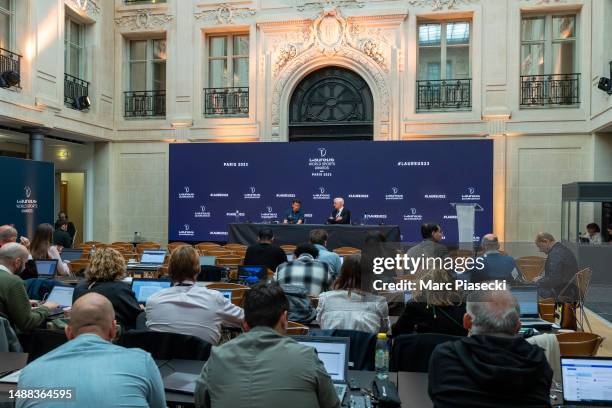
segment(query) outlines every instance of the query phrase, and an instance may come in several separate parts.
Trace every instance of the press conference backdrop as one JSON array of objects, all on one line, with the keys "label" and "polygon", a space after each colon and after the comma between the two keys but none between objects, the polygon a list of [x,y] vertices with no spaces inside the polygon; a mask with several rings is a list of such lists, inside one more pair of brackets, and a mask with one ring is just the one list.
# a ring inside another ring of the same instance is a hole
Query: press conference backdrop
[{"label": "press conference backdrop", "polygon": [[0,172],[3,176],[2,187],[2,200],[0,200],[0,224],[14,224],[20,235],[31,238],[37,225],[41,223],[52,223],[54,218],[54,163],[42,162],[6,157],[0,157]]},{"label": "press conference backdrop", "polygon": [[351,222],[371,224],[399,224],[404,243],[420,241],[420,224],[426,221],[439,222],[444,230],[447,242],[456,242],[458,233],[455,209],[450,203],[465,202],[481,204],[484,211],[476,214],[475,239],[492,230],[492,195],[493,145],[491,140],[464,140],[460,141],[418,141],[384,142],[358,141],[326,142],[194,144],[174,144],[170,146],[169,239],[184,241],[226,241],[228,232],[227,224],[234,222],[270,223],[282,220],[293,199],[301,200],[307,224],[323,223],[331,213],[333,197],[345,197],[345,207],[352,211]]}]

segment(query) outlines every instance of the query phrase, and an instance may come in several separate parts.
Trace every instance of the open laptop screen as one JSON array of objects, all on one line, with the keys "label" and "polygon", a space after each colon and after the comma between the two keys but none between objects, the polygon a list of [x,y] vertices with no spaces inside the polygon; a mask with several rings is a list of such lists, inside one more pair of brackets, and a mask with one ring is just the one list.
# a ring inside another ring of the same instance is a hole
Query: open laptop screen
[{"label": "open laptop screen", "polygon": [[150,296],[159,291],[163,289],[171,287],[171,281],[167,280],[157,279],[132,279],[132,290],[134,293],[138,302],[144,304]]},{"label": "open laptop screen", "polygon": [[200,256],[199,258],[200,262],[200,266],[215,266],[216,262],[216,257],[214,256]]},{"label": "open laptop screen", "polygon": [[74,288],[72,287],[55,285],[46,300],[51,301],[58,303],[60,307],[67,307],[72,305],[72,303]]},{"label": "open laptop screen", "polygon": [[54,259],[55,260],[36,260],[35,262],[38,274],[40,278],[49,278],[54,276],[56,272],[57,264],[58,261]]},{"label": "open laptop screen", "polygon": [[245,282],[250,285],[256,284],[260,281],[265,281],[267,278],[267,271],[265,266],[240,266],[238,269],[238,281]]},{"label": "open laptop screen", "polygon": [[510,289],[512,293],[515,297],[520,307],[521,317],[535,317],[539,316],[538,305],[538,295],[536,287],[519,287]]},{"label": "open laptop screen", "polygon": [[612,402],[612,358],[568,358],[562,357],[561,362],[564,402],[581,403],[588,405],[602,405],[609,406]]},{"label": "open laptop screen", "polygon": [[145,264],[159,264],[159,265],[163,264],[166,255],[166,251],[162,250],[144,250],[141,258],[140,263]]},{"label": "open laptop screen", "polygon": [[81,258],[83,254],[83,250],[81,249],[63,249],[61,253],[61,256],[62,260],[67,261],[65,260],[69,261],[76,260]]},{"label": "open laptop screen", "polygon": [[295,339],[303,345],[315,348],[317,351],[318,357],[323,363],[333,382],[346,382],[346,372],[348,364],[348,341],[340,341],[333,338],[325,339],[325,341],[319,340],[315,337],[300,337]]}]

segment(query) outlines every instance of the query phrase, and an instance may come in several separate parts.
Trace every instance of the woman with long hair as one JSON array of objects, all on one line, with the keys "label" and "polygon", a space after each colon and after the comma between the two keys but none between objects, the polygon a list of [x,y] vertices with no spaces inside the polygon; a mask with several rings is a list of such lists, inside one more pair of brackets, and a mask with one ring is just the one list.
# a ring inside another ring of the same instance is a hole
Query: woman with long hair
[{"label": "woman with long hair", "polygon": [[340,275],[333,284],[333,290],[320,294],[317,310],[317,316],[321,329],[337,329],[354,330],[373,333],[385,332],[389,329],[388,306],[384,297],[371,294],[361,284],[368,279],[362,279],[361,255],[351,255],[345,257],[341,268]]},{"label": "woman with long hair", "polygon": [[58,261],[57,266],[57,271],[58,275],[69,275],[70,271],[68,265],[62,261],[60,254],[56,246],[52,245],[53,235],[53,225],[44,222],[37,227],[30,245],[30,251],[31,255],[34,260],[44,260],[55,259]]}]

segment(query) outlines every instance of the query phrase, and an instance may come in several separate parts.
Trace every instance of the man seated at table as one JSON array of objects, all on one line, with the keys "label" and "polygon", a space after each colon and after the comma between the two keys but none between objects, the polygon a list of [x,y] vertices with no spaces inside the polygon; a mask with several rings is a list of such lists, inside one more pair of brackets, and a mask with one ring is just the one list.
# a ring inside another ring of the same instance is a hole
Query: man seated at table
[{"label": "man seated at table", "polygon": [[433,223],[424,223],[421,227],[421,233],[423,240],[418,244],[414,246],[407,251],[407,256],[411,258],[417,258],[423,256],[427,258],[439,257],[443,258],[447,257],[449,253],[447,248],[439,242],[442,240],[443,234],[441,227],[437,224]]},{"label": "man seated at table", "polygon": [[470,271],[470,282],[480,282],[496,280],[505,280],[510,285],[520,281],[521,275],[518,270],[514,259],[510,256],[502,254],[499,250],[500,246],[497,236],[493,234],[487,234],[482,238],[481,247],[483,254],[483,262],[484,267],[480,270],[475,268]]},{"label": "man seated at table", "polygon": [[344,199],[340,197],[334,199],[332,212],[329,218],[327,219],[326,224],[350,224],[350,220],[351,214],[349,210],[344,207]]},{"label": "man seated at table", "polygon": [[340,403],[329,375],[313,348],[301,345],[291,338],[286,336],[288,308],[288,299],[277,283],[262,283],[248,291],[244,301],[245,319],[244,328],[248,332],[221,346],[213,348],[210,356],[196,384],[195,397],[196,407],[248,407],[253,408],[276,407],[307,408],[317,407],[324,408],[340,407]]},{"label": "man seated at table", "polygon": [[471,335],[456,341],[445,342],[436,347],[430,359],[429,370],[429,394],[436,408],[534,407],[550,407],[549,395],[553,373],[541,348],[530,344],[521,336],[517,335],[521,325],[519,305],[513,295],[508,291],[474,291],[468,297],[463,324]]},{"label": "man seated at table", "polygon": [[68,248],[68,249],[72,247],[72,239],[67,231],[68,229],[68,222],[64,220],[57,222],[55,231],[53,233],[53,244],[60,247],[64,248]]},{"label": "man seated at table", "polygon": [[278,246],[274,244],[274,232],[269,228],[264,228],[259,231],[258,236],[258,243],[248,247],[245,256],[244,265],[264,265],[272,271],[275,271],[279,264],[287,262],[287,257],[285,252]]},{"label": "man seated at table", "polygon": [[39,358],[24,368],[20,375],[18,387],[22,389],[71,390],[72,401],[54,402],[48,399],[17,399],[17,408],[24,408],[58,406],[72,406],[81,408],[114,407],[124,406],[160,408],[166,407],[164,388],[158,368],[150,355],[137,347],[128,349],[110,343],[116,334],[116,327],[114,311],[110,302],[106,297],[96,293],[89,293],[79,298],[72,306],[69,323],[65,330],[68,342]]},{"label": "man seated at table", "polygon": [[573,252],[567,247],[556,241],[553,235],[549,233],[543,232],[536,236],[535,243],[539,250],[547,255],[543,275],[536,278],[536,283],[538,287],[538,293],[541,298],[552,298],[557,299],[561,296],[563,301],[573,301],[577,300],[577,289],[572,280],[578,271],[578,265],[577,260]]},{"label": "man seated at table", "polygon": [[275,279],[281,284],[295,285],[304,287],[307,293],[311,296],[317,296],[322,292],[329,290],[333,281],[333,279],[328,267],[325,263],[316,260],[319,252],[318,249],[308,242],[297,246],[294,253],[295,257],[293,261],[282,264],[277,268],[275,275]]},{"label": "man seated at table", "polygon": [[283,221],[284,224],[304,224],[304,214],[301,209],[301,201],[296,199],[291,202],[291,208],[286,211]]},{"label": "man seated at table", "polygon": [[[18,238],[18,231],[11,225],[2,225],[0,228],[0,248],[5,244],[10,243],[17,242]],[[28,248],[30,244],[30,240],[23,236],[19,238],[21,244]]]},{"label": "man seated at table", "polygon": [[340,256],[334,252],[327,250],[326,245],[327,245],[328,235],[327,231],[323,229],[315,229],[310,232],[310,243],[314,245],[319,251],[317,258],[319,261],[328,265],[329,271],[334,279],[339,275],[341,266]]},{"label": "man seated at table", "polygon": [[41,325],[49,315],[50,310],[56,309],[59,305],[54,302],[47,302],[34,309],[32,307],[36,302],[30,301],[26,292],[23,280],[16,275],[22,272],[28,259],[29,254],[27,249],[23,245],[13,242],[1,246],[0,251],[0,314],[7,318],[13,327],[22,332],[26,332]]}]

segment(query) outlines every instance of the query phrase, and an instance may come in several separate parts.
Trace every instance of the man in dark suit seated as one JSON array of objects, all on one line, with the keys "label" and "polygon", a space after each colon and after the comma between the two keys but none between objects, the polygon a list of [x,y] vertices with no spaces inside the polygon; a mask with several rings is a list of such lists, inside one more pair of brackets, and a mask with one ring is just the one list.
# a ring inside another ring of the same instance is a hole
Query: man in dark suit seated
[{"label": "man in dark suit seated", "polygon": [[493,234],[487,234],[482,238],[481,247],[483,254],[483,260],[484,268],[480,270],[475,268],[471,270],[471,282],[480,282],[496,280],[505,280],[509,285],[521,281],[520,276],[514,260],[511,256],[501,254],[499,250],[500,246],[497,236]]},{"label": "man in dark suit seated", "polygon": [[544,273],[540,277],[536,278],[539,296],[543,298],[557,298],[562,295],[564,301],[575,301],[577,297],[577,289],[574,283],[570,283],[578,271],[578,264],[575,256],[570,249],[555,240],[554,236],[549,233],[541,232],[536,236],[535,243],[539,250],[547,255],[547,259],[544,268]]},{"label": "man in dark suit seated", "polygon": [[334,199],[333,206],[334,208],[329,218],[327,219],[326,224],[350,224],[350,211],[344,207],[344,199],[339,197]]},{"label": "man in dark suit seated", "polygon": [[449,255],[449,252],[445,245],[440,244],[443,234],[441,227],[437,224],[433,223],[424,223],[421,227],[421,233],[423,241],[407,250],[407,256],[410,258],[417,258],[421,256],[432,258],[436,257],[445,258]]},{"label": "man in dark suit seated", "polygon": [[508,291],[474,291],[467,297],[466,312],[463,319],[463,326],[469,330],[470,335],[459,340],[446,342],[437,346],[430,357],[428,392],[436,408],[471,408],[550,407],[550,390],[553,373],[542,348],[528,343],[518,332],[521,326],[519,305],[513,295]]},{"label": "man in dark suit seated", "polygon": [[244,265],[263,265],[273,271],[281,264],[287,262],[287,257],[284,251],[279,247],[273,243],[274,239],[274,235],[271,229],[265,228],[258,232],[258,243],[250,246],[248,248],[245,256]]},{"label": "man in dark suit seated", "polygon": [[57,246],[61,246],[63,248],[72,248],[72,239],[68,232],[67,233],[68,227],[68,222],[64,220],[56,222],[56,228],[53,234],[53,244]]}]

